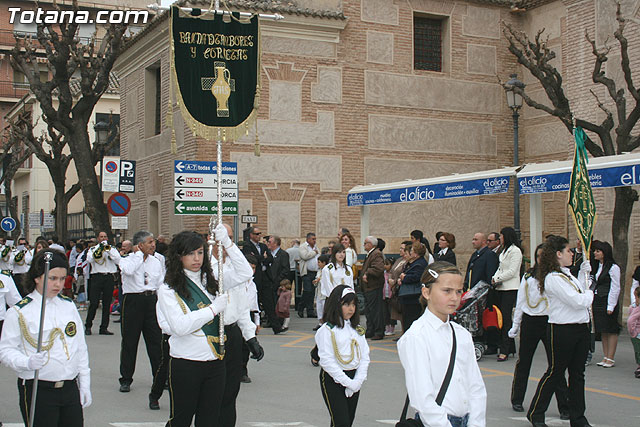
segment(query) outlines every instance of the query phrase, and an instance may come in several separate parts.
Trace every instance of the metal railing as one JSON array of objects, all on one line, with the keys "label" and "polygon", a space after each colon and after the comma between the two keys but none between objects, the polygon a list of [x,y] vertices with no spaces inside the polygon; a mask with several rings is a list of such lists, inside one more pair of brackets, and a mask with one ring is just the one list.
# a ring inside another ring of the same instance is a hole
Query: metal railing
[{"label": "metal railing", "polygon": [[69,213],[67,216],[67,239],[82,239],[92,237],[95,235],[90,219],[84,210],[76,213]]},{"label": "metal railing", "polygon": [[29,92],[30,88],[29,83],[19,83],[11,81],[0,81],[0,97],[6,97],[20,99]]}]

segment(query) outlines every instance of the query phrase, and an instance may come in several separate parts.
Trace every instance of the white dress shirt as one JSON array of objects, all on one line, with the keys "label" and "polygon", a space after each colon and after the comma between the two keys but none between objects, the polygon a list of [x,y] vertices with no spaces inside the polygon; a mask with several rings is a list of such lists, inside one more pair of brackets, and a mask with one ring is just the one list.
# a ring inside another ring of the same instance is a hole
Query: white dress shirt
[{"label": "white dress shirt", "polygon": [[522,279],[517,295],[517,300],[512,322],[514,326],[519,326],[521,323],[523,312],[530,316],[543,316],[547,315],[547,311],[549,304],[546,296],[542,296],[540,293],[538,282],[536,278],[527,274]]},{"label": "white dress shirt", "polygon": [[[224,321],[225,325],[230,325],[237,322],[242,332],[243,338],[247,340],[255,337],[256,326],[251,320],[250,316],[248,283],[252,276],[253,272],[251,267],[245,257],[237,247],[233,246],[227,250],[229,254],[230,249],[235,248],[233,260],[230,256],[226,256],[223,266],[223,274],[224,288],[229,298],[227,306],[224,312]],[[218,261],[215,257],[211,257],[211,263],[214,276],[218,281]]]},{"label": "white dress shirt", "polygon": [[4,320],[6,316],[6,306],[12,307],[14,305],[19,302],[22,298],[17,289],[14,280],[9,276],[4,274],[0,274],[0,321]]},{"label": "white dress shirt", "polygon": [[[470,333],[461,326],[452,322],[443,322],[428,309],[417,319],[398,341],[398,353],[405,372],[406,385],[411,405],[418,411],[422,424],[433,427],[451,427],[446,415],[463,416],[469,414],[468,427],[484,427],[486,423],[486,406],[487,392],[476,359],[473,341]],[[436,405],[436,397],[441,387],[450,361],[452,346],[452,334],[450,324],[454,328],[457,345],[455,364],[450,384],[441,406]]]},{"label": "white dress shirt", "polygon": [[[344,327],[335,326],[330,327],[328,323],[324,323],[316,332],[315,339],[318,349],[320,359],[319,363],[323,370],[333,378],[335,382],[344,386],[355,385],[353,391],[359,391],[363,383],[366,379],[370,360],[369,354],[370,350],[364,335],[360,335],[351,325],[350,320],[344,320]],[[341,358],[346,359],[351,358],[352,352],[352,340],[356,341],[357,345],[353,350],[353,360],[344,366],[336,357],[332,341],[332,333],[335,337],[335,339]],[[353,370],[357,370],[353,380],[344,373],[345,370]]]},{"label": "white dress shirt", "polygon": [[147,256],[145,261],[143,252],[140,250],[127,256],[121,257],[119,265],[121,272],[123,294],[132,294],[141,293],[147,291],[157,291],[161,284],[164,277],[162,273],[162,267],[159,260],[155,257],[151,255]]},{"label": "white dress shirt", "polygon": [[286,249],[286,251],[289,255],[290,269],[290,271],[293,271],[297,269],[297,264],[300,259],[299,244],[298,246],[294,246],[290,248]]},{"label": "white dress shirt", "polygon": [[[85,340],[83,323],[72,299],[60,296],[47,298],[43,334],[43,346],[47,346],[53,330],[58,328],[58,332],[53,334],[53,345],[47,352],[49,357],[44,367],[39,370],[39,379],[54,382],[73,379],[77,377],[84,385],[88,385],[90,372],[88,353]],[[18,378],[27,379],[33,379],[34,371],[28,369],[28,360],[30,356],[36,353],[36,347],[31,345],[28,341],[37,342],[39,329],[42,297],[36,290],[26,296],[32,300],[21,307],[14,305],[7,313],[0,342],[0,361],[18,373]],[[30,338],[22,336],[19,320],[20,313],[25,320]]]},{"label": "white dress shirt", "polygon": [[[16,249],[12,252],[10,262],[14,274],[23,274],[27,273],[30,267],[33,256],[32,251],[28,250],[19,251]],[[20,252],[24,252],[24,256],[22,260],[18,263],[15,259],[16,255]]]},{"label": "white dress shirt", "polygon": [[320,293],[324,298],[328,298],[334,288],[340,285],[346,285],[352,288],[354,287],[353,282],[353,274],[350,267],[342,265],[337,266],[332,263],[328,263],[322,270],[320,285]]},{"label": "white dress shirt", "polygon": [[[170,348],[170,355],[175,358],[179,358],[198,361],[211,361],[217,359],[208,342],[207,335],[200,329],[215,318],[213,312],[208,306],[194,311],[190,310],[185,304],[181,304],[177,293],[165,283],[158,289],[158,301],[156,307],[157,317],[165,320],[167,324],[161,327],[165,333],[171,335],[169,340]],[[214,301],[215,297],[208,292],[200,277],[200,272],[192,272],[184,269],[185,274],[200,288],[210,301]]]},{"label": "white dress shirt", "polygon": [[158,252],[154,252],[153,256],[159,260],[161,267],[161,276],[162,274],[161,282],[164,282],[164,277],[166,273],[166,257]]},{"label": "white dress shirt", "polygon": [[[617,264],[613,264],[609,271],[609,275],[611,279],[609,292],[608,294],[607,311],[613,311],[618,303],[618,299],[620,292],[620,274],[621,274],[619,266]],[[603,264],[599,262],[598,269],[596,275],[596,280],[598,280],[600,275],[602,272]],[[632,300],[635,300],[635,296]]]},{"label": "white dress shirt", "polygon": [[100,245],[92,246],[88,251],[87,260],[90,266],[90,274],[103,273],[116,273],[118,264],[119,264],[121,257],[118,251],[113,245],[109,251],[104,251],[101,260],[100,258],[97,262],[93,255],[95,251]]},{"label": "white dress shirt", "polygon": [[589,322],[589,312],[594,296],[593,291],[587,288],[587,282],[586,277],[588,276],[589,262],[585,260],[582,264],[579,273],[580,279],[577,279],[571,275],[570,270],[565,267],[561,268],[562,272],[552,272],[546,276],[544,286],[544,294],[547,298],[549,303],[549,323],[556,324],[583,324]]}]

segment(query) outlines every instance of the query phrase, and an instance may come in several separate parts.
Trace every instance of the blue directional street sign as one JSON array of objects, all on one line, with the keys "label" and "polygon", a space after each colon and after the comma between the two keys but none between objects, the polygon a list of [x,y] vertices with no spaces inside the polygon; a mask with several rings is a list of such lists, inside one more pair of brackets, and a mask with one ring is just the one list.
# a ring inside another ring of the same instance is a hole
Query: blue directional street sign
[{"label": "blue directional street sign", "polygon": [[16,220],[10,217],[4,217],[0,223],[1,229],[6,232],[10,232],[14,230],[16,227]]}]

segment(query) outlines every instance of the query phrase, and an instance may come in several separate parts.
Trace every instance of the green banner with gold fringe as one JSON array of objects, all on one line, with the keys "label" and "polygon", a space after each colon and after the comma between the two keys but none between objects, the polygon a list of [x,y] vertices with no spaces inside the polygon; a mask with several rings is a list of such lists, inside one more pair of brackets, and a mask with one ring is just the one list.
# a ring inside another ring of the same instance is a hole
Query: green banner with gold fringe
[{"label": "green banner with gold fringe", "polygon": [[247,133],[250,122],[254,120],[258,110],[259,92],[260,44],[258,15],[245,19],[237,13],[225,17],[197,9],[187,13],[174,6],[171,10],[171,54],[172,87],[186,123],[196,135],[209,139],[219,138],[235,140]]},{"label": "green banner with gold fringe", "polygon": [[576,144],[574,155],[574,161],[570,184],[568,203],[578,234],[579,239],[581,240],[584,253],[588,259],[592,238],[596,220],[596,208],[587,168],[587,163],[588,159],[585,145],[586,135],[581,127],[576,127],[574,133]]}]

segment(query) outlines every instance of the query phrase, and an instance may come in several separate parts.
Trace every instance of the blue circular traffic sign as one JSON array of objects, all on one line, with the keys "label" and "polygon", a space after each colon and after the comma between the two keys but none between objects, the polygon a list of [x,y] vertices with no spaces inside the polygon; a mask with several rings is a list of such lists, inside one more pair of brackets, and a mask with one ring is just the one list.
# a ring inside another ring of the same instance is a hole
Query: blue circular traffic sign
[{"label": "blue circular traffic sign", "polygon": [[108,161],[106,165],[106,170],[111,173],[112,173],[116,172],[118,167],[116,162],[112,161]]},{"label": "blue circular traffic sign", "polygon": [[107,205],[108,211],[114,216],[126,216],[131,208],[131,202],[129,198],[126,194],[118,192],[120,193],[115,193],[108,198]]},{"label": "blue circular traffic sign", "polygon": [[4,217],[0,223],[0,225],[1,229],[6,232],[10,232],[14,230],[16,227],[16,220],[10,217]]}]

